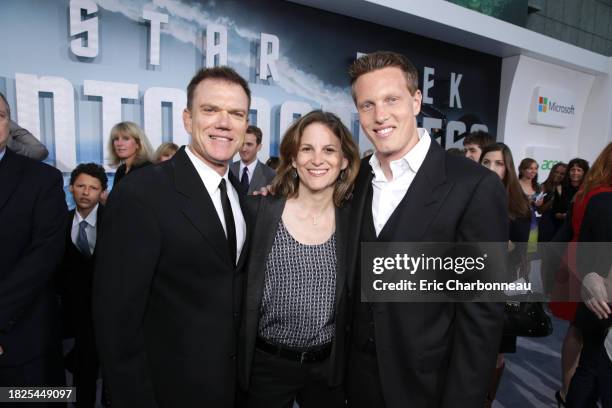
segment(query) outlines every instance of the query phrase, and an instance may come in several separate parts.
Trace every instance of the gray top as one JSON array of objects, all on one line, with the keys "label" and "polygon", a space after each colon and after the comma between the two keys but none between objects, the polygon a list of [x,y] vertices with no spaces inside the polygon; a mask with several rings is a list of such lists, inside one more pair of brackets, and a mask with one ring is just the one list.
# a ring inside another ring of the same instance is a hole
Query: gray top
[{"label": "gray top", "polygon": [[11,120],[10,123],[10,136],[7,145],[11,150],[18,154],[37,160],[41,161],[47,158],[48,154],[47,148],[27,130],[21,127]]},{"label": "gray top", "polygon": [[335,330],[334,311],[336,276],[336,239],[335,232],[326,243],[315,245],[304,245],[295,240],[289,233],[281,220],[277,229],[273,245],[267,259],[258,333],[260,337],[271,343],[297,349],[305,349],[330,343],[333,339]]}]

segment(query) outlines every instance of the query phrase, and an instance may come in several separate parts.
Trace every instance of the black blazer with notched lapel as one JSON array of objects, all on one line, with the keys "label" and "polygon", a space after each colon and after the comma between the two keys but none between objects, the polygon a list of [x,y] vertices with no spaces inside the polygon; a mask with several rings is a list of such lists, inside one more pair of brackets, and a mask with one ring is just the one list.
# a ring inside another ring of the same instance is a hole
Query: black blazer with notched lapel
[{"label": "black blazer with notched lapel", "polygon": [[[245,308],[240,332],[239,351],[239,383],[242,389],[247,390],[250,382],[251,369],[258,330],[261,303],[263,294],[265,269],[268,256],[272,247],[277,230],[285,205],[286,199],[272,196],[263,197],[259,196],[248,196],[247,201],[247,213],[249,228],[253,237],[248,261],[245,294]],[[330,386],[337,386],[343,381],[345,361],[345,355],[347,335],[346,299],[347,295],[347,264],[346,253],[349,225],[350,203],[345,203],[343,207],[337,208],[335,213],[336,231],[336,256],[337,262],[335,304],[335,335],[332,345],[331,360],[328,382]]]},{"label": "black blazer with notched lapel", "polygon": [[[65,238],[65,252],[58,273],[58,287],[61,298],[61,305],[64,333],[65,338],[74,337],[77,326],[86,325],[91,327],[92,323],[91,296],[93,283],[94,263],[96,252],[96,248],[91,256],[84,256],[72,241],[71,231],[76,209],[69,212]],[[96,246],[100,236],[101,222],[104,210],[103,206],[99,203],[96,220]]]},{"label": "black blazer with notched lapel", "polygon": [[[495,362],[500,340],[503,320],[503,305],[498,303],[432,303],[372,303],[379,377],[387,407],[482,407]],[[506,194],[498,176],[485,168],[464,158],[449,155],[432,139],[430,148],[408,191],[378,236],[378,242],[507,242],[508,236]],[[367,199],[373,176],[368,157],[362,160],[354,194],[352,220],[364,220],[366,211],[372,211],[371,202]],[[359,239],[351,240],[349,255],[352,263],[349,269],[351,289],[350,302],[359,301],[360,293],[354,293],[361,271],[357,269],[360,254]],[[350,237],[360,237],[363,222],[351,223]],[[355,329],[365,326],[355,321],[352,325]],[[354,319],[365,319],[358,312]],[[360,337],[354,330],[351,337]]]},{"label": "black blazer with notched lapel", "polygon": [[[237,338],[241,307],[242,271],[248,246],[246,241],[237,266],[231,258],[223,228],[208,192],[186,152],[182,147],[172,159],[155,166],[147,166],[123,180],[110,197],[105,210],[101,235],[97,250],[93,292],[94,326],[101,364],[113,407],[126,408],[158,408],[233,407],[235,397]],[[235,187],[237,180],[230,175],[230,180]]]},{"label": "black blazer with notched lapel", "polygon": [[61,172],[50,166],[19,155],[6,148],[5,155],[0,162],[0,345],[5,351],[0,357],[0,368],[21,366],[44,354],[61,347],[59,312],[53,278],[64,251],[64,237],[67,212]]}]

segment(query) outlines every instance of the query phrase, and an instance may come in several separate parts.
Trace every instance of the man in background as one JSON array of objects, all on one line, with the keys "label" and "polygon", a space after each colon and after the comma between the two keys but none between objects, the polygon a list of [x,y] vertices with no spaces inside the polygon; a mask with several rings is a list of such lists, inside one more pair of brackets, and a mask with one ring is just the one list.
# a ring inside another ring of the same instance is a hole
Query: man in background
[{"label": "man in background", "polygon": [[107,188],[108,181],[104,168],[96,163],[85,163],[78,166],[71,172],[69,190],[73,196],[76,207],[69,212],[68,223],[66,231],[66,247],[59,277],[60,289],[64,322],[65,337],[75,337],[74,347],[66,356],[66,367],[73,373],[76,390],[78,408],[95,407],[96,383],[98,376],[99,364],[94,340],[92,310],[92,291],[95,251],[103,209],[99,203],[101,195]]},{"label": "man in background", "polygon": [[[7,147],[10,129],[10,108],[2,96],[0,102],[0,260],[1,264],[0,271],[0,387],[63,386],[65,382],[61,345],[61,325],[53,278],[64,251],[64,236],[67,211],[61,173],[55,168],[17,154]],[[46,403],[40,403],[36,406],[47,407]]]},{"label": "man in background", "polygon": [[478,163],[480,159],[481,154],[484,147],[490,144],[495,143],[495,139],[488,133],[480,130],[468,134],[463,141],[465,157],[470,159]]},{"label": "man in background", "polygon": [[275,175],[275,171],[257,159],[257,153],[262,149],[262,132],[258,127],[251,125],[247,129],[245,140],[239,152],[241,159],[231,164],[230,169],[233,174],[239,179],[242,192],[249,195],[263,187],[270,185]]}]

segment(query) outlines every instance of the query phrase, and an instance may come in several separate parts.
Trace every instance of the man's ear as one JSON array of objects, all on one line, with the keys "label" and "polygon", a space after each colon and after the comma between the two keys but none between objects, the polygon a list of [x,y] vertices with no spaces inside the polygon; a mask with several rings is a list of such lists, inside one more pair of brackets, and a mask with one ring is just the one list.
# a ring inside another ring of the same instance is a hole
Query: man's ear
[{"label": "man's ear", "polygon": [[188,134],[192,135],[192,115],[191,111],[187,108],[185,108],[182,115],[183,119],[184,127]]},{"label": "man's ear", "polygon": [[413,97],[413,111],[415,116],[419,114],[421,109],[422,98],[422,94],[420,90],[417,89],[414,94]]}]

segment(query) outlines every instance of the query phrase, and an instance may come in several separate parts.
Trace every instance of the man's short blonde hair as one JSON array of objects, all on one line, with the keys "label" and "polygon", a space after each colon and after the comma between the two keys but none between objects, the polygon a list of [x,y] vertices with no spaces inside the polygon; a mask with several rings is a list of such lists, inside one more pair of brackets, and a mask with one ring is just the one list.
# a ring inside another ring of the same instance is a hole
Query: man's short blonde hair
[{"label": "man's short blonde hair", "polygon": [[351,64],[348,71],[350,77],[352,97],[355,102],[356,100],[354,89],[354,84],[359,77],[367,73],[385,68],[392,67],[399,68],[404,74],[406,79],[408,90],[412,96],[418,89],[418,72],[414,65],[404,56],[398,53],[389,51],[377,51],[360,57]]}]

